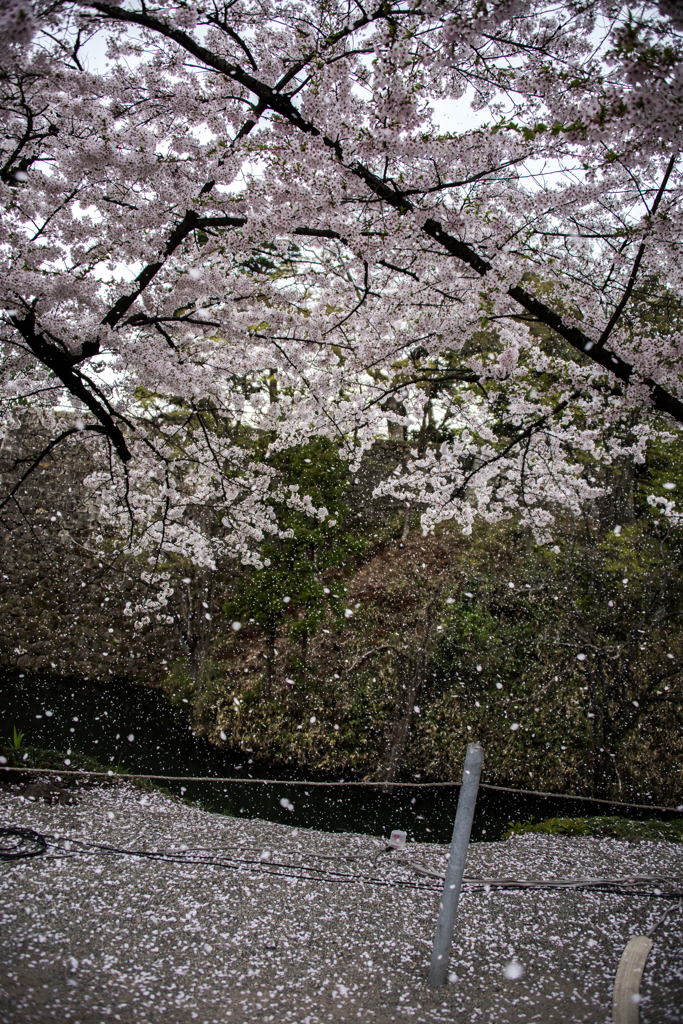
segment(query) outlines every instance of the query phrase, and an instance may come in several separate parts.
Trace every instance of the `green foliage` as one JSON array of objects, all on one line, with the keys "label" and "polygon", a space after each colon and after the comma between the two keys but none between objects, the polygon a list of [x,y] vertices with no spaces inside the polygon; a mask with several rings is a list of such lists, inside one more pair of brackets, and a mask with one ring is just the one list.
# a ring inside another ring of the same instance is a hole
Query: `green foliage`
[{"label": "green foliage", "polygon": [[[677,803],[680,795],[683,748],[683,643],[681,636],[683,581],[671,568],[677,564],[676,538],[662,542],[655,518],[642,518],[624,526],[619,536],[595,520],[558,527],[558,545],[536,546],[528,533],[513,523],[477,526],[469,539],[449,531],[431,539],[413,535],[405,545],[394,543],[377,549],[349,583],[348,601],[355,613],[342,630],[324,635],[312,651],[307,684],[299,676],[296,687],[281,685],[273,698],[262,702],[261,693],[237,684],[220,709],[218,723],[234,743],[261,751],[264,756],[373,773],[384,754],[403,703],[400,666],[425,644],[426,607],[438,594],[425,671],[400,775],[447,780],[456,777],[466,743],[476,737],[486,748],[486,781],[522,788]],[[282,675],[294,676],[289,660]]]},{"label": "green foliage", "polygon": [[648,454],[646,470],[640,477],[638,483],[638,496],[641,514],[648,517],[656,517],[656,513],[647,503],[648,496],[652,494],[669,501],[673,499],[680,506],[683,489],[683,432],[663,430],[653,438],[648,447]]},{"label": "green foliage", "polygon": [[180,658],[170,664],[162,683],[163,691],[174,706],[182,703],[191,704],[195,697],[195,686],[191,675],[188,658]]},{"label": "green foliage", "polygon": [[679,784],[675,752],[681,749],[680,710],[683,693],[681,625],[683,593],[678,565],[678,539],[672,534],[664,544],[655,519],[642,517],[615,533],[590,522],[575,526],[573,537],[555,546],[559,552],[536,546],[514,525],[477,529],[461,566],[462,574],[444,611],[443,633],[434,656],[429,710],[421,725],[420,752],[436,766],[448,765],[470,736],[476,736],[487,748],[487,774],[526,788],[550,788],[563,792],[588,792],[626,800],[627,794],[656,790],[662,799],[675,799]]},{"label": "green foliage", "polygon": [[[468,539],[449,527],[426,539],[413,533],[405,544],[386,539],[343,586],[344,548],[332,552],[323,579],[355,612],[344,624],[331,604],[320,603],[331,624],[311,650],[305,673],[287,643],[280,644],[277,692],[267,693],[236,672],[231,690],[217,709],[217,725],[233,742],[272,758],[353,770],[372,775],[385,753],[397,719],[402,715],[403,675],[424,649],[427,661],[400,769],[403,777],[455,779],[467,741],[476,738],[486,747],[486,780],[523,788],[677,804],[683,781],[683,530],[673,526],[646,500],[651,494],[671,500],[683,485],[683,434],[669,433],[652,440],[646,464],[636,470],[629,464],[583,469],[587,478],[605,485],[606,494],[587,505],[583,518],[555,522],[555,543],[540,545],[513,520],[495,525],[479,522]],[[294,640],[308,628],[305,584],[313,579],[312,601],[320,594],[321,578],[313,573],[302,537],[309,528],[320,533],[320,523],[295,523],[299,537],[273,544],[271,565],[246,598],[277,615],[276,629],[286,627]],[[314,465],[302,450],[281,454],[287,482]],[[299,554],[309,562],[301,580],[294,569]],[[244,573],[240,597],[252,586],[256,573]],[[426,608],[436,600],[428,641]],[[246,658],[255,638],[242,634]],[[267,615],[252,615],[258,625],[267,624]],[[340,471],[341,503],[346,479]]]},{"label": "green foliage", "polygon": [[[261,548],[264,569],[246,569],[237,578],[234,596],[224,606],[224,614],[238,621],[252,622],[273,637],[282,625],[286,625],[290,636],[304,644],[329,614],[337,621],[343,620],[346,588],[344,578],[366,546],[363,540],[343,531],[343,522],[349,510],[345,500],[349,482],[348,470],[334,445],[325,438],[314,438],[307,444],[272,454],[267,461],[281,474],[281,486],[287,491],[309,495],[315,507],[325,507],[330,514],[323,520],[305,514],[282,501],[273,500],[280,530],[290,533],[287,539],[266,539]],[[258,443],[265,450],[267,438]]]},{"label": "green foliage", "polygon": [[[122,768],[113,766],[103,766],[95,758],[75,752],[69,755],[53,749],[47,749],[29,745],[23,747],[19,757],[19,749],[16,745],[3,749],[3,753],[7,758],[8,764],[14,767],[49,769],[57,771],[98,771],[104,773],[126,771]],[[64,765],[68,758],[70,765]]]},{"label": "green foliage", "polygon": [[16,751],[22,748],[24,737],[24,733],[17,730],[16,725],[13,728],[13,736],[10,742],[12,746]]},{"label": "green foliage", "polygon": [[221,690],[224,677],[224,671],[222,666],[212,658],[207,659],[202,678],[199,682],[193,681],[188,658],[179,658],[170,664],[161,685],[165,694],[173,705],[186,704],[193,706],[198,696],[198,689],[201,688],[201,696],[204,702],[211,705]]},{"label": "green foliage", "polygon": [[586,837],[585,836],[646,839],[655,841],[664,840],[675,842],[683,842],[683,819],[668,821],[653,819],[639,821],[613,816],[562,818],[551,818],[541,822],[510,823],[503,840],[515,835],[536,834],[558,835]]}]

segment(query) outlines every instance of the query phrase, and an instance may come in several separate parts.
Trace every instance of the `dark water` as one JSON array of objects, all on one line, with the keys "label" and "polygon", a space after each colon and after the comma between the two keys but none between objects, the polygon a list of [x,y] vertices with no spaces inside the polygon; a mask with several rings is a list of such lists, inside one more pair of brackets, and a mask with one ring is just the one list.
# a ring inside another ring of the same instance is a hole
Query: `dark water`
[{"label": "dark water", "polygon": [[[0,673],[0,743],[11,737],[14,726],[24,734],[26,744],[90,755],[103,764],[116,764],[141,773],[245,778],[329,780],[331,776],[288,766],[267,764],[244,752],[220,750],[192,733],[186,709],[173,706],[157,691],[125,684],[67,680],[6,672]],[[457,789],[395,787],[391,793],[370,789],[203,782],[167,782],[168,789],[220,812],[329,831],[350,831],[385,837],[394,829],[403,829],[413,840],[449,843],[457,804]],[[654,816],[648,812],[594,804],[577,799],[542,798],[480,790],[472,835],[473,841],[499,839],[509,822],[558,816],[613,814],[641,818]],[[281,799],[293,804],[293,811],[280,804]]]}]

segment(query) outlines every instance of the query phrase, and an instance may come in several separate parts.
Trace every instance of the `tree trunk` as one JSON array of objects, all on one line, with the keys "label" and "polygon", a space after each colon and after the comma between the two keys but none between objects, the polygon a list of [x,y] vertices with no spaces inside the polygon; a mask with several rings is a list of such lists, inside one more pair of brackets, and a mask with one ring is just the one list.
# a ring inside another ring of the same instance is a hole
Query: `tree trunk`
[{"label": "tree trunk", "polygon": [[414,659],[407,655],[399,655],[397,669],[399,692],[398,712],[384,757],[378,771],[378,778],[388,783],[394,781],[410,734],[410,727],[414,713],[414,705],[423,683],[426,657],[426,652],[422,648]]},{"label": "tree trunk", "polygon": [[206,671],[210,653],[211,641],[211,612],[213,588],[213,574],[208,570],[203,570],[188,583],[176,590],[176,621],[180,640],[188,658],[189,671],[194,691],[194,709],[198,720],[203,716],[206,705]]},{"label": "tree trunk", "polygon": [[278,399],[277,368],[270,368],[268,382],[269,398],[270,404],[276,403]]},{"label": "tree trunk", "polygon": [[[407,439],[407,427],[391,420],[387,420],[388,434],[390,438],[405,440]],[[402,416],[406,416],[406,409],[403,403],[398,401],[392,394],[382,406],[383,410],[392,412]]]},{"label": "tree trunk", "polygon": [[399,692],[397,715],[390,737],[386,752],[378,770],[378,778],[388,783],[394,781],[409,738],[412,719],[415,712],[415,704],[426,677],[428,654],[433,623],[433,613],[441,588],[439,583],[432,592],[431,599],[425,610],[425,625],[421,645],[414,656],[404,653],[397,653],[397,677]]},{"label": "tree trunk", "polygon": [[405,542],[408,537],[410,529],[411,507],[409,503],[407,503],[406,508],[404,515],[404,522],[402,534],[401,538],[401,542]]},{"label": "tree trunk", "polygon": [[270,618],[267,628],[266,672],[264,687],[264,696],[268,698],[271,694],[274,673],[275,651],[275,644],[277,633],[277,624],[274,618]]},{"label": "tree trunk", "polygon": [[434,438],[436,433],[433,412],[432,398],[430,389],[430,397],[425,407],[421,424],[418,436],[417,453],[417,458],[422,458],[426,451],[429,440]]}]

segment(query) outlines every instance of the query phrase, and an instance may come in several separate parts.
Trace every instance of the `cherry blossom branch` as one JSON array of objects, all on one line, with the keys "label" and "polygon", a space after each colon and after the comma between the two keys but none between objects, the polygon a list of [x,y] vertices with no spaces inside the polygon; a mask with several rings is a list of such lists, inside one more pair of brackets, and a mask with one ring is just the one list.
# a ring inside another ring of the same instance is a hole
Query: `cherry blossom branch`
[{"label": "cherry blossom branch", "polygon": [[[200,217],[194,210],[188,210],[170,234],[162,255],[159,260],[145,266],[135,279],[134,283],[136,287],[129,293],[120,297],[103,319],[102,324],[112,327],[116,326],[187,236],[196,230],[203,230],[213,227],[242,227],[246,222],[246,218],[225,216],[221,217]],[[99,352],[99,341],[83,344],[81,358],[87,358]]]},{"label": "cherry blossom branch", "polygon": [[[51,440],[36,457],[31,460],[29,466],[2,501],[0,501],[0,511],[10,502],[26,480],[48,454],[63,441],[68,437],[88,431],[104,434],[106,429],[101,425],[96,424],[92,425],[85,425],[81,428],[70,428]],[[14,462],[15,469],[21,464],[30,460],[17,458]]]},{"label": "cherry blossom branch", "polygon": [[462,483],[452,494],[451,499],[457,496],[462,496],[465,492],[469,483],[483,468],[488,467],[503,459],[519,444],[526,439],[530,440],[534,433],[543,427],[548,420],[555,417],[566,408],[581,395],[581,390],[575,390],[568,398],[556,404],[554,408],[530,424],[511,439],[503,449],[474,469],[465,477]]},{"label": "cherry blossom branch", "polygon": [[[347,171],[365,183],[374,194],[401,214],[417,211],[405,194],[388,185],[360,161],[346,162],[341,142],[328,137],[299,111],[289,98],[230,61],[211,51],[182,30],[149,14],[111,6],[98,0],[84,0],[84,6],[92,7],[112,20],[140,25],[172,40],[207,66],[220,72],[252,92],[271,109],[305,134],[320,139]],[[544,324],[565,339],[570,345],[628,385],[638,378],[633,366],[603,347],[597,347],[594,341],[580,329],[565,322],[561,315],[518,284],[508,289],[507,294]],[[447,232],[437,220],[430,217],[422,225],[422,231],[449,253],[484,278],[494,266],[466,243]],[[648,387],[652,404],[683,424],[683,402],[649,377],[641,381]]]},{"label": "cherry blossom branch", "polygon": [[[596,344],[596,348],[602,348],[612,332],[629,300],[637,279],[639,267],[646,248],[646,243],[644,239],[640,245],[624,292],[609,321]],[[652,222],[664,193],[675,164],[678,154],[676,153],[671,156],[661,184],[649,213],[649,220]]]},{"label": "cherry blossom branch", "polygon": [[[435,385],[444,385],[462,383],[479,384],[481,379],[478,373],[464,371],[439,377],[433,376],[411,376],[399,384],[381,390],[381,394],[365,404],[364,409],[366,410],[382,402],[389,396],[403,390],[409,386],[421,383],[427,383]],[[440,371],[434,370],[435,374]]]}]

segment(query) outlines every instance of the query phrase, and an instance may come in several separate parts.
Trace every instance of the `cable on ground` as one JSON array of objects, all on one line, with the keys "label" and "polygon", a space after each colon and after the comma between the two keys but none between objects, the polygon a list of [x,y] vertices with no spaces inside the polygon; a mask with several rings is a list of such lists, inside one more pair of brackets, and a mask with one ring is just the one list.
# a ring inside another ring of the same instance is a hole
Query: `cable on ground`
[{"label": "cable on ground", "polygon": [[678,911],[683,907],[683,899],[680,899],[678,904],[667,909],[665,913],[645,935],[650,939],[654,933],[665,921],[669,915]]},{"label": "cable on ground", "polygon": [[[47,837],[29,828],[17,827],[0,827],[0,860],[8,861],[24,859],[42,855],[47,851]],[[14,842],[7,842],[7,840],[14,840]]]},{"label": "cable on ground", "polygon": [[[326,867],[322,868],[309,864],[294,864],[279,860],[249,857],[229,853],[197,855],[198,851],[165,851],[128,849],[108,844],[96,843],[18,829],[2,829],[0,833],[25,835],[42,844],[40,850],[22,856],[34,856],[52,847],[52,857],[73,856],[74,852],[70,847],[77,846],[82,854],[97,853],[178,864],[225,868],[235,870],[246,867],[277,877],[335,882],[341,884],[366,884],[383,887],[397,887],[437,892],[443,877],[420,865],[397,861],[395,866],[416,871],[425,878],[423,884],[396,879],[377,878],[368,872],[346,873]],[[672,884],[680,881],[656,876],[631,876],[627,878],[568,879],[535,880],[510,878],[494,879],[482,879],[465,876],[463,884],[474,889],[521,890],[537,889],[554,890],[581,890],[605,892],[620,895],[683,899],[683,891],[635,888],[643,885]],[[336,858],[318,854],[301,853],[310,860],[342,860],[348,863],[347,856]],[[14,854],[5,859],[18,859]],[[60,844],[66,844],[65,849],[59,849]]]}]

